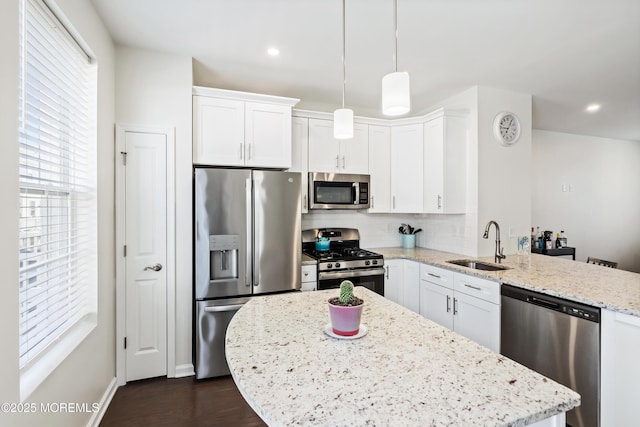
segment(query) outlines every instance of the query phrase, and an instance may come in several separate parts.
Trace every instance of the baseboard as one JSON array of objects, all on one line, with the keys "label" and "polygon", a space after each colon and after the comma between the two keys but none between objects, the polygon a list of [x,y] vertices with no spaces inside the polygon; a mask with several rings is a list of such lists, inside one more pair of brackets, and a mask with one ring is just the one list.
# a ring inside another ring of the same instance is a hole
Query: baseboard
[{"label": "baseboard", "polygon": [[96,413],[95,411],[87,424],[87,427],[98,427],[110,403],[118,388],[117,380],[114,376],[104,393],[99,403],[99,409]]},{"label": "baseboard", "polygon": [[179,378],[183,377],[194,376],[195,374],[194,368],[193,364],[185,364],[181,365],[177,365],[175,368],[175,378]]}]

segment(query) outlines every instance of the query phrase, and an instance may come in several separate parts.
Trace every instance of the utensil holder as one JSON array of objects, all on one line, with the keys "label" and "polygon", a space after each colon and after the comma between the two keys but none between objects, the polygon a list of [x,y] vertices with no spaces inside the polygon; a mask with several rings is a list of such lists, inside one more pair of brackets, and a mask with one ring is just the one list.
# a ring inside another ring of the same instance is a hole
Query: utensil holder
[{"label": "utensil holder", "polygon": [[402,234],[402,247],[405,248],[415,248],[415,234]]}]

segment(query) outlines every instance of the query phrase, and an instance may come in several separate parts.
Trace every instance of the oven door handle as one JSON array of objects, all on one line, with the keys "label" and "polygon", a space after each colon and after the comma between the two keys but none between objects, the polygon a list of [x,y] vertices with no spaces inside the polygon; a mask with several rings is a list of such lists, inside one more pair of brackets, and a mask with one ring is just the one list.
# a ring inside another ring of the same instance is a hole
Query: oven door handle
[{"label": "oven door handle", "polygon": [[362,277],[369,276],[384,275],[385,269],[381,267],[380,268],[368,269],[345,270],[332,272],[321,272],[317,275],[319,280],[332,279],[337,279],[355,277]]}]

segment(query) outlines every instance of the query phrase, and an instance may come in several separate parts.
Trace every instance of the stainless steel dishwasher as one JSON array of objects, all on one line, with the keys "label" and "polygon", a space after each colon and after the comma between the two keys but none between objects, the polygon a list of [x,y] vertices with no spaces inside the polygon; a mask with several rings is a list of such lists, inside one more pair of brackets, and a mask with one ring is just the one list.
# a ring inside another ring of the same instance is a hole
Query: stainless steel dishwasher
[{"label": "stainless steel dishwasher", "polygon": [[581,395],[581,405],[567,413],[566,424],[572,427],[600,426],[600,309],[590,306],[506,285],[502,285],[501,323],[501,354],[551,379],[572,389]]}]

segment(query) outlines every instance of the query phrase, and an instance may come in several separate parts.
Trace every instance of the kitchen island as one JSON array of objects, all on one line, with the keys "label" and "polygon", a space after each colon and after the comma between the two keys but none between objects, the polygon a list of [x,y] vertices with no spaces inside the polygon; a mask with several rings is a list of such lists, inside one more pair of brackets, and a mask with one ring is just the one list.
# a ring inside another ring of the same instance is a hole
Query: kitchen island
[{"label": "kitchen island", "polygon": [[369,330],[361,339],[342,340],[329,337],[322,330],[329,321],[327,301],[337,290],[272,295],[254,298],[234,316],[227,331],[226,356],[233,377],[242,395],[262,419],[271,426],[297,425],[348,426],[357,425],[454,426],[519,426],[533,424],[550,418],[564,425],[564,413],[581,403],[578,394],[542,376],[364,288],[356,287],[356,295],[366,299],[362,322]]}]

